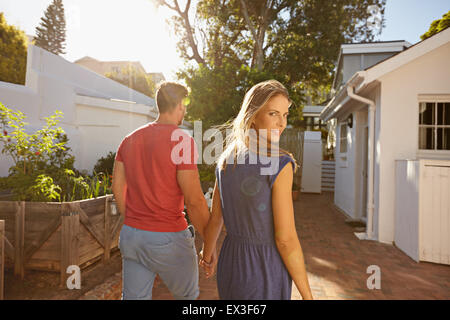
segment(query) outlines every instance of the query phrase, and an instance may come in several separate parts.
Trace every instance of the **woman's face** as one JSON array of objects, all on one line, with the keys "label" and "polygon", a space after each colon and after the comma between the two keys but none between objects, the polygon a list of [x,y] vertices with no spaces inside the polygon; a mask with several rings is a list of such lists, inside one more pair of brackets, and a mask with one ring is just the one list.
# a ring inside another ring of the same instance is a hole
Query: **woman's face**
[{"label": "woman's face", "polygon": [[266,129],[267,140],[270,141],[278,142],[283,131],[286,127],[289,108],[291,103],[285,96],[279,94],[270,98],[267,102],[257,113],[252,123],[254,125],[250,126],[255,129],[257,134],[262,129]]}]

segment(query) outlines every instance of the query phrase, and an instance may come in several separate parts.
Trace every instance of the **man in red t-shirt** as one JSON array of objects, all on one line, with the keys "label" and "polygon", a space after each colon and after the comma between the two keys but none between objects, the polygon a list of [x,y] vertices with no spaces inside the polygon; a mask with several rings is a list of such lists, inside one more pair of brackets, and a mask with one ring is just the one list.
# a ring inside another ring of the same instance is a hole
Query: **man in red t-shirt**
[{"label": "man in red t-shirt", "polygon": [[156,94],[156,102],[160,113],[158,119],[137,129],[125,137],[118,148],[114,165],[113,192],[121,214],[124,215],[124,225],[120,233],[119,244],[123,265],[123,280],[122,299],[151,299],[154,279],[157,273],[165,283],[176,299],[195,299],[199,296],[197,255],[195,247],[193,226],[188,226],[183,210],[185,204],[191,221],[202,237],[209,218],[209,210],[201,188],[197,167],[198,154],[194,139],[177,127],[182,123],[186,108],[183,101],[189,92],[183,85],[171,82],[166,82],[161,85]]}]

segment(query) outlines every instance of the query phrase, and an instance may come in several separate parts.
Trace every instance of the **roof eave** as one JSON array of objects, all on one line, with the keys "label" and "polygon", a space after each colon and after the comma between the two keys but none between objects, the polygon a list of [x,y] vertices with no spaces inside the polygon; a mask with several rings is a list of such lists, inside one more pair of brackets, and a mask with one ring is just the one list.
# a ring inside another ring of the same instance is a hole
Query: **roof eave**
[{"label": "roof eave", "polygon": [[333,98],[319,115],[320,119],[324,121],[328,121],[334,117],[336,113],[348,100],[347,91],[347,87],[352,86],[357,86],[361,84],[365,80],[366,76],[366,71],[360,71],[355,73],[339,91]]}]

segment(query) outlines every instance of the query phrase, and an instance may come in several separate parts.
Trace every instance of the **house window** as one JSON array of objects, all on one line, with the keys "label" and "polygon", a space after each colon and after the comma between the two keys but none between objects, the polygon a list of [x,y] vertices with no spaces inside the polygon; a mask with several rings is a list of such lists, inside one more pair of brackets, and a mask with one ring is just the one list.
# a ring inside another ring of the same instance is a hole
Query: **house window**
[{"label": "house window", "polygon": [[341,124],[340,127],[340,153],[346,153],[347,151],[347,124]]},{"label": "house window", "polygon": [[419,102],[419,149],[426,150],[450,150],[450,102]]}]

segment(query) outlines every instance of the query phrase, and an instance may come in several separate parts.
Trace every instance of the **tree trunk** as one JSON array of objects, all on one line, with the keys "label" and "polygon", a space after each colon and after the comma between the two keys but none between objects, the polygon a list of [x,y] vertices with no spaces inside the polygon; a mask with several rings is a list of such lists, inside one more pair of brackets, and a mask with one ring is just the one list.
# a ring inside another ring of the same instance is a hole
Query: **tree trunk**
[{"label": "tree trunk", "polygon": [[199,52],[197,44],[194,38],[193,31],[189,19],[188,13],[190,8],[191,0],[188,0],[186,4],[185,10],[183,12],[180,8],[177,0],[174,0],[173,6],[169,4],[164,0],[159,0],[158,3],[165,6],[174,11],[178,13],[178,14],[183,20],[186,33],[187,40],[192,50],[193,55],[188,58],[195,60],[199,64],[203,63],[204,65],[205,61]]}]

